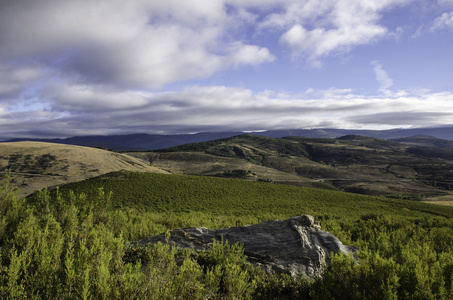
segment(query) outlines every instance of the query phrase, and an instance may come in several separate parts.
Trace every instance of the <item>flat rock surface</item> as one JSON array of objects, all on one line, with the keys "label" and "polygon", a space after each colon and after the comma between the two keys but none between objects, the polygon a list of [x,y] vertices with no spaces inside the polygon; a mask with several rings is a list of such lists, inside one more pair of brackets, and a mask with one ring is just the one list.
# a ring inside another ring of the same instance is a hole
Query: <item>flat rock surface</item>
[{"label": "flat rock surface", "polygon": [[321,230],[320,226],[316,225],[312,216],[304,215],[285,220],[269,221],[254,225],[250,225],[213,230],[202,227],[195,227],[179,229],[170,232],[170,238],[166,240],[165,234],[147,238],[137,241],[136,244],[143,245],[161,242],[184,249],[201,250],[209,250],[212,244],[213,239],[226,241],[230,244],[238,243],[243,245],[245,254],[249,262],[269,272],[274,271],[280,273],[286,273],[292,276],[301,276],[313,277],[320,276],[329,260],[331,253],[338,253],[351,254],[357,250],[355,247],[345,245],[331,233]]}]

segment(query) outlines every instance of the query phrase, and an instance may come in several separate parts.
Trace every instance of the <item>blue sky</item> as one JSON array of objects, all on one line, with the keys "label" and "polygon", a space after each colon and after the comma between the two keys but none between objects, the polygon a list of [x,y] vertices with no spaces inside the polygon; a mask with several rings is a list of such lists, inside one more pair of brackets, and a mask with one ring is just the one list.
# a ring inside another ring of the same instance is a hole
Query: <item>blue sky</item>
[{"label": "blue sky", "polygon": [[136,0],[65,0],[0,0],[0,137],[65,137],[77,135],[147,133],[173,134],[206,131],[238,131],[311,128],[377,129],[404,128],[453,125],[453,0],[168,0],[164,1]]}]

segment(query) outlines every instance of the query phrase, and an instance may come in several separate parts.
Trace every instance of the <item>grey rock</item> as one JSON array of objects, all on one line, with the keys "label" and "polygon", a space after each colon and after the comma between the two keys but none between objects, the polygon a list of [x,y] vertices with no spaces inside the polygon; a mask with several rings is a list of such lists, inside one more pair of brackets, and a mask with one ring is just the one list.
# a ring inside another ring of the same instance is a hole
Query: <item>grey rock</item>
[{"label": "grey rock", "polygon": [[330,253],[343,253],[351,256],[357,249],[351,246],[343,245],[341,241],[329,232],[323,231],[313,217],[308,215],[302,215],[285,220],[269,221],[258,224],[215,230],[208,229],[204,227],[195,227],[172,230],[168,239],[162,234],[135,242],[139,245],[153,244],[160,241],[182,249],[203,250],[210,250],[213,239],[226,241],[230,244],[238,243],[243,245],[245,254],[249,262],[269,272],[286,273],[294,277],[303,276],[312,278],[322,275],[326,264],[330,262]]}]

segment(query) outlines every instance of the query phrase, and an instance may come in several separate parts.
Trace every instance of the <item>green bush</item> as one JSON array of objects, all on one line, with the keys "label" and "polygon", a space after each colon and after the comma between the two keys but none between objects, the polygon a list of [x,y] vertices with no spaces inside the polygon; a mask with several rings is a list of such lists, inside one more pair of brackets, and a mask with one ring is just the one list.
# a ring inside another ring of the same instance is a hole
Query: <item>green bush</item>
[{"label": "green bush", "polygon": [[[411,201],[368,197],[335,192],[276,185],[268,183],[247,183],[239,180],[157,175],[140,176],[134,173],[118,173],[79,184],[89,193],[70,192],[63,187],[52,192],[44,191],[29,199],[18,199],[15,192],[10,189],[7,177],[0,187],[0,299],[44,298],[57,299],[302,299],[453,299],[453,221],[449,210]],[[212,250],[199,253],[171,248],[168,244],[140,247],[130,243],[140,238],[161,233],[176,227],[203,226],[214,228],[231,226],[237,223],[248,224],[300,214],[309,209],[320,220],[323,229],[332,232],[346,244],[357,246],[360,250],[354,258],[342,255],[333,256],[322,277],[311,280],[267,273],[248,264],[241,245],[229,245],[226,241],[213,243]],[[142,184],[152,191],[143,195]],[[112,194],[110,187],[119,187]],[[135,198],[127,198],[130,192]],[[99,183],[105,184],[101,189]]]},{"label": "green bush", "polygon": [[248,171],[240,169],[236,169],[234,170],[222,172],[224,173],[222,175],[226,177],[241,178],[245,177],[251,172],[249,171]]}]

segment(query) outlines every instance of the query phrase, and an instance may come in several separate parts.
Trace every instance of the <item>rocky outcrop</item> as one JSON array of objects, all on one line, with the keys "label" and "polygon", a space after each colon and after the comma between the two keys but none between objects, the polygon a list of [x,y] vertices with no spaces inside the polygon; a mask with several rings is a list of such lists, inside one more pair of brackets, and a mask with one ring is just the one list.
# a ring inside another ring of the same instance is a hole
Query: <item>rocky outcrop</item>
[{"label": "rocky outcrop", "polygon": [[351,254],[356,251],[355,247],[343,245],[341,241],[333,235],[321,229],[319,225],[314,223],[314,217],[307,215],[302,215],[285,220],[269,221],[254,225],[249,225],[216,230],[211,230],[203,227],[178,229],[171,231],[168,239],[163,234],[138,241],[136,244],[142,245],[162,242],[185,249],[202,250],[209,250],[213,240],[226,240],[230,244],[238,243],[243,245],[245,254],[249,262],[269,272],[285,273],[295,276],[315,277],[321,275],[326,264],[329,260],[331,253],[338,253]]}]

